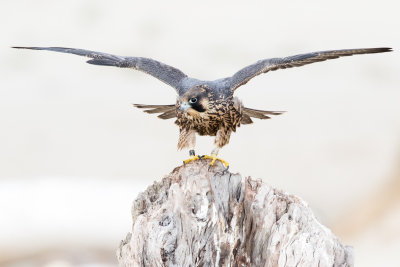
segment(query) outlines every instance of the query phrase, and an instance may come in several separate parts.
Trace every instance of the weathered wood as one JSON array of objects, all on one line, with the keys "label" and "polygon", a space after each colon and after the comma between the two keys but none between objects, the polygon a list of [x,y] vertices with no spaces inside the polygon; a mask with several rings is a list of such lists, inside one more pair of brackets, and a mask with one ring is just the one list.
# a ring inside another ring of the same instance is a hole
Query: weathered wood
[{"label": "weathered wood", "polygon": [[351,247],[343,246],[330,230],[319,223],[305,202],[299,198],[266,185],[260,180],[256,180],[228,172],[222,173],[224,167],[219,163],[209,169],[209,160],[201,160],[177,168],[160,182],[156,182],[137,197],[132,207],[133,229],[122,242],[117,252],[117,256],[121,266],[353,266],[353,255]]}]

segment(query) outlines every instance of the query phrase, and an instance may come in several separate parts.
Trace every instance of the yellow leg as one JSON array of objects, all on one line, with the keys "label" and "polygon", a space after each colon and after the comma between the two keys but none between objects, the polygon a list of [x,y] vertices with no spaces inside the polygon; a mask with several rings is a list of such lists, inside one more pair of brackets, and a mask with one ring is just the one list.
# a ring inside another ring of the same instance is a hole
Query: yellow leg
[{"label": "yellow leg", "polygon": [[222,163],[227,167],[229,166],[229,163],[222,159],[219,158],[218,159],[216,154],[212,153],[211,156],[205,155],[201,158],[204,159],[210,159],[212,160],[210,164],[212,167],[217,159],[219,161]]},{"label": "yellow leg", "polygon": [[200,158],[200,157],[196,155],[196,156],[191,155],[188,159],[184,160],[183,163],[186,164],[192,161],[199,160]]},{"label": "yellow leg", "polygon": [[186,164],[192,161],[198,160],[201,158],[197,155],[195,155],[195,151],[193,149],[189,151],[190,157],[182,162],[185,164]]}]

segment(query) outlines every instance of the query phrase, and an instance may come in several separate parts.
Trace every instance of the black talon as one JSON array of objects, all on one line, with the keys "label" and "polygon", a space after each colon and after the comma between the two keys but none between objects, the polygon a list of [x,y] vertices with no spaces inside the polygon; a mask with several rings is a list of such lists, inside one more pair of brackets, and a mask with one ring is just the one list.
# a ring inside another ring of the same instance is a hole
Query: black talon
[{"label": "black talon", "polygon": [[203,159],[205,155],[198,155],[199,159]]},{"label": "black talon", "polygon": [[189,155],[191,156],[195,156],[195,150],[189,150]]}]

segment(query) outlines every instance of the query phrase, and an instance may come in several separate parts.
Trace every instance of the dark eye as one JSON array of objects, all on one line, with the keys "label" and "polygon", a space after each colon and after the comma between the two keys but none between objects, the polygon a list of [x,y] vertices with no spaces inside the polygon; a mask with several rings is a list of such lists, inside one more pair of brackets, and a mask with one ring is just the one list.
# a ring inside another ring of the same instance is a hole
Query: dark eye
[{"label": "dark eye", "polygon": [[189,104],[190,102],[192,104],[197,102],[197,98],[190,98],[189,100]]}]

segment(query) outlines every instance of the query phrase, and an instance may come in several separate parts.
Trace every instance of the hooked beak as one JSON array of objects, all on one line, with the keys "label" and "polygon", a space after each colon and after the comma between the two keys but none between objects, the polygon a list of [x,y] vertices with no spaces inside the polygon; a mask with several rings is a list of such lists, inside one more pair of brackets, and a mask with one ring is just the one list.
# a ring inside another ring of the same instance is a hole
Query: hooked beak
[{"label": "hooked beak", "polygon": [[181,112],[182,110],[183,112],[190,108],[191,108],[191,107],[188,102],[182,102],[180,105]]}]

